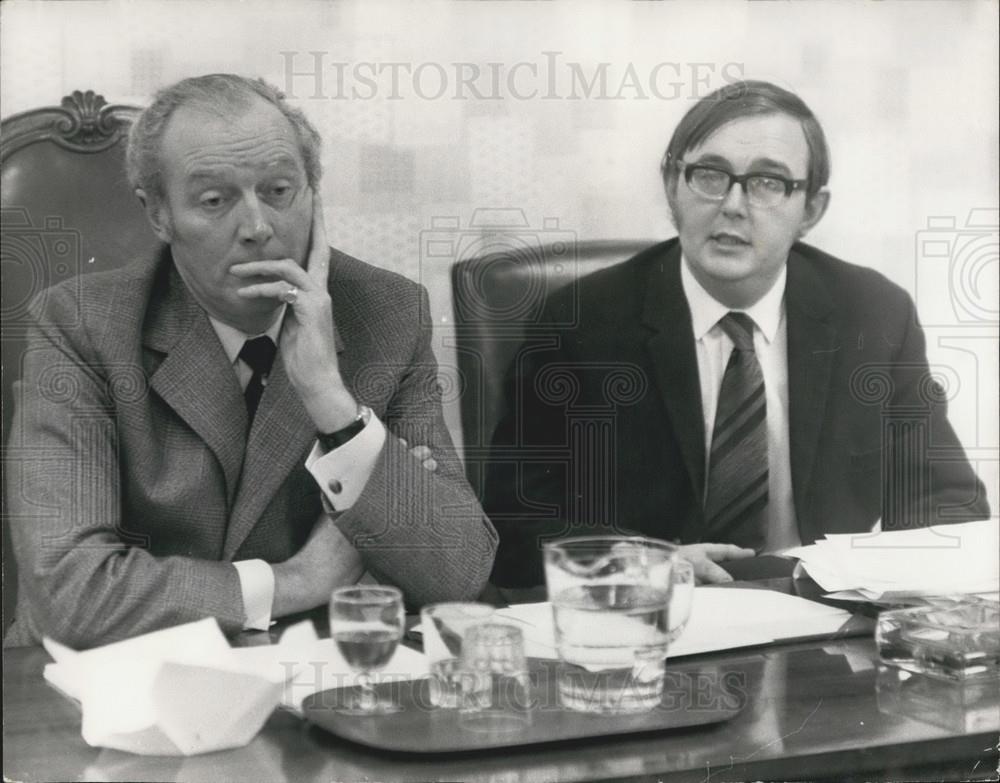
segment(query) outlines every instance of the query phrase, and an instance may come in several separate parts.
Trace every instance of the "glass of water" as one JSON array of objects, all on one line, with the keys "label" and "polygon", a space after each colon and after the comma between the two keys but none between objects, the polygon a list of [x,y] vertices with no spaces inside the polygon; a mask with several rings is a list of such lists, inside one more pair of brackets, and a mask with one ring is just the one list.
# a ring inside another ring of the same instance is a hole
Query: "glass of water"
[{"label": "glass of water", "polygon": [[366,714],[378,714],[398,711],[399,707],[390,701],[381,699],[374,690],[372,673],[382,669],[392,657],[403,635],[405,618],[402,593],[397,588],[389,586],[350,586],[336,589],[332,595],[329,606],[330,627],[331,635],[345,661],[359,674],[360,695],[348,711]]},{"label": "glass of water", "polygon": [[645,537],[589,536],[552,541],[543,545],[547,593],[553,609],[557,648],[560,661],[557,683],[560,702],[565,708],[584,712],[608,714],[644,712],[656,707],[662,698],[667,650],[673,628],[669,618],[677,560],[677,545]]}]

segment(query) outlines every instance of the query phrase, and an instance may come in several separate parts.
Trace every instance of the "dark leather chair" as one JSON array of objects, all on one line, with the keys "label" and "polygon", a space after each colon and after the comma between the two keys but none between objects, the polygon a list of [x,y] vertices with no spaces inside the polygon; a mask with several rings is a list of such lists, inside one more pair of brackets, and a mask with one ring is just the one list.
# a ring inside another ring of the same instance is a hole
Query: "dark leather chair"
[{"label": "dark leather chair", "polygon": [[503,378],[524,340],[549,328],[540,321],[546,297],[568,285],[576,285],[579,277],[623,261],[653,244],[655,240],[608,240],[578,242],[564,241],[534,246],[524,243],[512,243],[510,248],[457,262],[452,268],[453,303],[455,319],[455,345],[461,385],[461,415],[466,473],[473,488],[480,497],[492,438],[496,425],[505,413]]},{"label": "dark leather chair", "polygon": [[[35,295],[52,285],[82,273],[115,268],[154,249],[157,242],[123,172],[126,133],[141,109],[120,105],[111,105],[92,91],[77,91],[64,98],[59,107],[46,107],[11,116],[0,123],[0,205],[2,209],[2,281],[0,338],[3,360],[2,399],[3,442],[6,446],[14,408],[11,388],[20,375],[27,323],[27,306]],[[11,619],[16,595],[16,565],[12,556],[4,501],[3,548],[3,627],[5,631]]]}]

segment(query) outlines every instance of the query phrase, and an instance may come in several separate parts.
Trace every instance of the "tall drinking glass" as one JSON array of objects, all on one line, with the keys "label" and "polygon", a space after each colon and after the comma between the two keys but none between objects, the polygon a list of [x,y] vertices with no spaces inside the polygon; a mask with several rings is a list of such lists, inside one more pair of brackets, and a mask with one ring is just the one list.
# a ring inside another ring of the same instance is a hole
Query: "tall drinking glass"
[{"label": "tall drinking glass", "polygon": [[405,618],[402,594],[397,588],[388,586],[351,586],[336,589],[332,594],[329,609],[331,635],[344,659],[359,674],[360,696],[349,710],[365,714],[379,714],[398,711],[399,707],[390,701],[380,699],[373,686],[372,673],[383,668],[392,657],[403,635]]},{"label": "tall drinking glass", "polygon": [[664,666],[670,635],[669,615],[677,554],[676,544],[642,537],[588,536],[555,541],[544,544],[544,562],[548,596],[553,607],[556,642],[559,656],[558,691],[563,707],[593,713],[632,713],[650,710],[661,702],[664,680]]}]

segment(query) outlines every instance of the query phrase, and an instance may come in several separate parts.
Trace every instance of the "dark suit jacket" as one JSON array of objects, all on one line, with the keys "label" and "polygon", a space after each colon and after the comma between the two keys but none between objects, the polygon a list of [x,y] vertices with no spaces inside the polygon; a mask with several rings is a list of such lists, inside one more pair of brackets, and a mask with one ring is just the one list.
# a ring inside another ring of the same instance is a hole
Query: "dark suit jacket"
[{"label": "dark suit jacket", "polygon": [[[507,375],[508,414],[497,427],[483,504],[502,537],[493,579],[502,586],[529,586],[541,582],[540,541],[578,533],[629,531],[687,543],[702,540],[705,452],[699,380],[690,313],[680,281],[680,244],[672,240],[648,249],[624,263],[593,274],[553,297],[546,307],[552,323],[570,323],[572,313],[579,313],[578,324],[526,342]],[[885,529],[988,517],[984,487],[975,476],[947,419],[941,388],[929,378],[924,339],[910,296],[877,272],[840,261],[809,246],[797,243],[790,252],[785,299],[788,343],[790,453],[794,503],[801,539],[806,544],[828,533],[865,532],[880,518]]]},{"label": "dark suit jacket", "polygon": [[[88,646],[211,615],[228,633],[240,630],[244,616],[238,575],[227,561],[254,558],[279,563],[300,549],[322,509],[319,487],[303,466],[316,432],[278,357],[249,434],[242,390],[207,316],[190,295],[165,247],[159,256],[110,272],[83,276],[42,293],[34,303],[37,322],[24,363],[6,461],[11,530],[19,568],[19,603],[8,643],[36,642],[43,633],[74,646]],[[376,577],[401,587],[412,604],[476,597],[489,577],[497,536],[466,482],[443,421],[425,289],[407,280],[332,250],[329,282],[342,376],[357,399],[371,407],[389,429],[386,445],[359,501],[335,520]],[[431,447],[439,468],[431,474],[396,438]]]}]

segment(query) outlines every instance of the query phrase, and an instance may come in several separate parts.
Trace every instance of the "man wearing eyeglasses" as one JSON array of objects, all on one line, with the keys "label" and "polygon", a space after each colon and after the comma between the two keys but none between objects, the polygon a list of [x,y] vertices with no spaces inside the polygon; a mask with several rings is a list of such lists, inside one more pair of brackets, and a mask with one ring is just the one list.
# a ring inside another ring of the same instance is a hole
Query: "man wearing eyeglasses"
[{"label": "man wearing eyeglasses", "polygon": [[502,538],[492,579],[505,587],[528,586],[542,582],[540,543],[548,538],[593,532],[633,532],[681,542],[701,582],[727,581],[747,565],[736,561],[814,541],[828,533],[855,533],[984,518],[990,514],[984,492],[946,418],[945,395],[929,373],[924,340],[911,297],[876,271],[845,263],[799,241],[823,216],[829,203],[830,158],[822,127],[801,98],[768,82],[749,81],[727,86],[698,102],[682,120],[668,145],[661,168],[668,203],[679,235],[550,298],[546,311],[553,324],[576,323],[523,350],[508,375],[509,414],[497,428],[484,505]]}]

